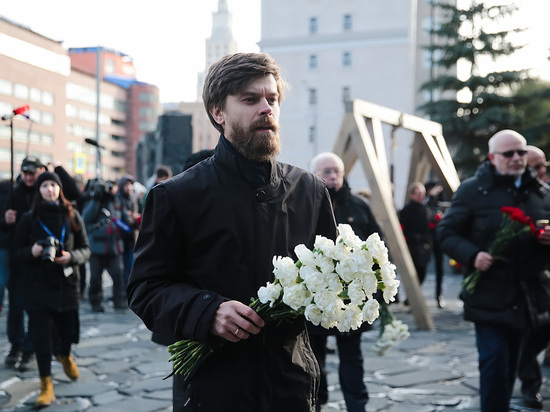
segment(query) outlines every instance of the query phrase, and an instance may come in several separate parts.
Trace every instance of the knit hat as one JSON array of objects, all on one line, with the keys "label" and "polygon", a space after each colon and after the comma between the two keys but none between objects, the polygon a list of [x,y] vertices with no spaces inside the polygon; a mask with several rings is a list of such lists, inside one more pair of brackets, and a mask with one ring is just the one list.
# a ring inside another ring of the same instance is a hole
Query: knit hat
[{"label": "knit hat", "polygon": [[36,188],[40,188],[40,186],[44,181],[51,180],[55,182],[62,188],[62,184],[60,179],[58,175],[56,173],[48,172],[48,171],[40,174],[37,179],[35,185]]}]

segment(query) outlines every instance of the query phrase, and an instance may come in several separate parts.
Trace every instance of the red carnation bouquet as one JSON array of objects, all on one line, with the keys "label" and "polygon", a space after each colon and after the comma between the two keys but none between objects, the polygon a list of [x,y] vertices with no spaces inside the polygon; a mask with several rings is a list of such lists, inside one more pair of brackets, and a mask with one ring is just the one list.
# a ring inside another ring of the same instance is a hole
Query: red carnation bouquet
[{"label": "red carnation bouquet", "polygon": [[[512,238],[521,234],[529,232],[535,234],[536,230],[535,226],[531,218],[525,214],[521,209],[514,207],[505,207],[500,208],[503,215],[502,221],[493,243],[489,246],[488,253],[498,259],[502,258],[500,255],[504,250]],[[473,293],[477,283],[483,272],[477,268],[475,271],[466,277],[462,284],[466,292]]]}]

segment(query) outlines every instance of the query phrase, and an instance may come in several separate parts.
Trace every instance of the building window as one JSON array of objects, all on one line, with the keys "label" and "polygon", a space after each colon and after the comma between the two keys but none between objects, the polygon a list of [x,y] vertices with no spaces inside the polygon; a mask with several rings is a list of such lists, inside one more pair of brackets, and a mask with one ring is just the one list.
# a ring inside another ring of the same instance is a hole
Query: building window
[{"label": "building window", "polygon": [[316,69],[318,66],[318,60],[317,55],[313,54],[309,56],[309,68],[312,69]]},{"label": "building window", "polygon": [[40,103],[42,98],[42,94],[41,90],[33,87],[31,87],[30,92],[30,99],[33,103],[34,102]]},{"label": "building window", "polygon": [[343,30],[346,31],[350,31],[352,28],[352,16],[349,14],[347,14],[343,16]]},{"label": "building window", "polygon": [[346,86],[342,88],[342,101],[345,103],[350,101],[351,99],[350,87]]},{"label": "building window", "polygon": [[54,104],[54,97],[52,93],[51,92],[43,91],[42,94],[42,102],[44,105],[51,106]]},{"label": "building window", "polygon": [[9,81],[2,79],[0,79],[0,93],[6,95],[11,96],[13,93],[13,84]]},{"label": "building window", "polygon": [[315,125],[313,125],[309,127],[309,135],[308,133],[309,142],[313,143],[316,139],[316,129]]},{"label": "building window", "polygon": [[54,123],[54,118],[52,113],[48,112],[43,112],[42,115],[42,124],[52,126]]},{"label": "building window", "polygon": [[309,22],[309,33],[312,34],[316,34],[318,31],[318,22],[317,17],[310,17]]},{"label": "building window", "polygon": [[29,98],[29,90],[28,86],[21,84],[15,84],[14,95],[16,97],[24,100],[28,100]]},{"label": "building window", "polygon": [[105,67],[104,65],[105,74],[114,74],[115,72],[115,62],[113,59],[107,58],[105,60]]},{"label": "building window", "polygon": [[317,90],[313,88],[309,89],[309,104],[312,105],[316,105],[317,103]]},{"label": "building window", "polygon": [[344,52],[342,56],[342,64],[344,67],[348,67],[351,66],[352,62],[351,53],[349,52]]}]

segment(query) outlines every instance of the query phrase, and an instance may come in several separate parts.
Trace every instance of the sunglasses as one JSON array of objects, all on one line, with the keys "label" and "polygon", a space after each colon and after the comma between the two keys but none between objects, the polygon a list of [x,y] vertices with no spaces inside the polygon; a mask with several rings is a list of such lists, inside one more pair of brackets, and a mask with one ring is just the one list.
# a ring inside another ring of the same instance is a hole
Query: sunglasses
[{"label": "sunglasses", "polygon": [[527,154],[527,150],[508,150],[510,151],[500,152],[494,152],[495,154],[499,154],[505,157],[506,158],[512,158],[516,152],[519,156],[524,156]]}]

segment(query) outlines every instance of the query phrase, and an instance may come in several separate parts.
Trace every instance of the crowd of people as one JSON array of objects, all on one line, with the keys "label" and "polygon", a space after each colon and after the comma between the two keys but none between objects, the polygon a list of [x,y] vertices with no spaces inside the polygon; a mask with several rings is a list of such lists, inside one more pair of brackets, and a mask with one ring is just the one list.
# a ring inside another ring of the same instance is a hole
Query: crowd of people
[{"label": "crowd of people", "polygon": [[[368,199],[350,189],[342,159],[332,152],[321,153],[311,160],[311,172],[275,160],[280,151],[279,114],[286,87],[277,63],[266,53],[237,53],[223,57],[208,69],[202,96],[210,121],[221,134],[216,149],[192,154],[181,173],[173,177],[168,167],[159,166],[149,188],[134,194],[135,179],[127,174],[117,182],[91,179],[84,190],[60,165],[44,165],[32,155],[24,159],[16,185],[1,192],[5,208],[0,218],[0,310],[7,286],[9,303],[7,320],[10,349],[4,363],[23,371],[37,366],[41,389],[35,405],[48,406],[55,400],[51,371],[52,356],[59,361],[70,380],[80,375],[70,349],[79,339],[79,299],[87,294],[93,313],[105,312],[102,277],[106,271],[112,279],[114,310],[132,309],[152,332],[152,340],[165,345],[185,338],[208,343],[216,349],[190,376],[173,375],[173,411],[220,410],[272,411],[277,410],[322,411],[328,400],[326,361],[328,335],[335,337],[339,360],[339,380],[348,412],[365,412],[369,397],[364,377],[361,333],[372,328],[367,322],[352,333],[312,326],[302,317],[267,324],[248,304],[260,287],[273,280],[272,256],[296,257],[294,249],[300,243],[311,249],[318,234],[335,241],[338,223],[348,223],[362,241],[374,232],[384,237]],[[521,380],[522,401],[525,407],[542,409],[539,354],[545,350],[550,364],[550,191],[545,154],[513,130],[501,130],[489,139],[487,157],[474,176],[463,181],[450,200],[445,201],[442,182],[413,182],[408,189],[408,200],[398,215],[420,285],[424,280],[433,256],[436,279],[435,299],[439,308],[443,307],[443,254],[459,261],[466,275],[477,270],[483,272],[474,288],[461,291],[465,319],[474,323],[480,374],[480,403],[482,412],[509,411],[515,377]],[[534,232],[514,236],[498,255],[489,253],[503,218],[502,207],[516,207],[538,224]]]},{"label": "crowd of people", "polygon": [[[113,279],[113,305],[116,310],[127,310],[126,284],[133,257],[133,248],[141,217],[140,198],[133,190],[134,178],[128,174],[116,182],[92,178],[84,189],[61,165],[44,164],[35,156],[27,156],[21,163],[20,173],[14,182],[7,180],[1,183],[3,212],[0,218],[0,305],[3,305],[4,289],[8,290],[7,332],[10,349],[4,361],[6,365],[23,372],[38,368],[41,390],[36,402],[37,407],[50,405],[55,399],[51,377],[51,361],[53,356],[61,363],[67,376],[73,380],[79,377],[78,368],[71,355],[71,345],[79,341],[79,313],[80,301],[87,294],[93,312],[104,312],[102,276],[105,269]],[[160,176],[167,173],[167,166],[158,166]],[[86,279],[89,267],[89,285]]]}]

